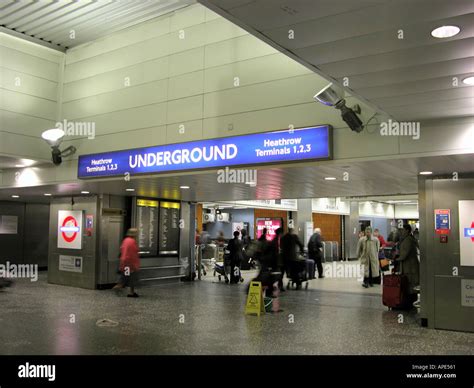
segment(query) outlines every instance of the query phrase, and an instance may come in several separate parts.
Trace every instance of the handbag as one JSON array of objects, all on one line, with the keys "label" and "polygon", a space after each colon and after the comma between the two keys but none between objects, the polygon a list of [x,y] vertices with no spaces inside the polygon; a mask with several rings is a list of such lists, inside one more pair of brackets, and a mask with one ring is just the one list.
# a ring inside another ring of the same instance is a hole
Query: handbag
[{"label": "handbag", "polygon": [[386,271],[389,270],[390,261],[389,260],[384,258],[379,260],[380,264],[380,267],[382,271]]}]

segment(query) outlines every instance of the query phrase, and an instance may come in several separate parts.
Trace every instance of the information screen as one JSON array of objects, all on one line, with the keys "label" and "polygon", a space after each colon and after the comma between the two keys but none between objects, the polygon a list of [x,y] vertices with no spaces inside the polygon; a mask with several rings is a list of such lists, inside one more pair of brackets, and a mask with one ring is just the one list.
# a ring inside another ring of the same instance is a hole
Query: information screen
[{"label": "information screen", "polygon": [[137,199],[137,217],[138,239],[139,250],[141,256],[156,256],[158,251],[157,243],[158,237],[158,219],[159,201],[146,199]]},{"label": "information screen", "polygon": [[179,244],[180,203],[176,202],[168,202],[162,201],[160,204],[160,219],[159,242],[159,254],[165,255],[172,254],[178,254]]}]

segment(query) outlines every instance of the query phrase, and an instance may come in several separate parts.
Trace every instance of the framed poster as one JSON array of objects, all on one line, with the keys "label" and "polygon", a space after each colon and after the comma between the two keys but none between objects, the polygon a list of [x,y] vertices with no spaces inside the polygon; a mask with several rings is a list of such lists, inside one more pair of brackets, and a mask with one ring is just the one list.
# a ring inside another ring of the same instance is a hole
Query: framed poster
[{"label": "framed poster", "polygon": [[18,217],[16,216],[15,216],[4,215],[0,216],[0,234],[18,234]]},{"label": "framed poster", "polygon": [[451,213],[450,209],[435,209],[435,233],[439,235],[443,235],[450,234],[451,224]]},{"label": "framed poster", "polygon": [[258,240],[262,234],[263,228],[267,228],[267,232],[266,239],[269,241],[273,240],[276,234],[275,231],[283,225],[283,222],[282,218],[257,218],[256,221],[256,235]]},{"label": "framed poster", "polygon": [[82,248],[82,237],[83,215],[83,210],[78,211],[58,210],[58,230],[57,235],[58,245],[57,243],[58,248],[81,250]]},{"label": "framed poster", "polygon": [[59,258],[59,270],[62,271],[81,273],[82,273],[83,265],[83,258],[81,257],[74,256],[60,255]]}]

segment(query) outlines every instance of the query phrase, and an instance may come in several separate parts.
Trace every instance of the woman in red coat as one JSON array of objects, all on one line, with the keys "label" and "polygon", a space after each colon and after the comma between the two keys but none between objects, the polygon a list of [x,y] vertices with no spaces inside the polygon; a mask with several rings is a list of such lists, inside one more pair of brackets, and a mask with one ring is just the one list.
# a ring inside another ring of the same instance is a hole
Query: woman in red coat
[{"label": "woman in red coat", "polygon": [[121,276],[118,284],[113,289],[123,288],[128,286],[130,290],[128,297],[138,297],[138,295],[135,291],[135,287],[138,282],[138,272],[140,268],[140,262],[137,241],[138,230],[136,228],[128,229],[126,236],[123,241],[121,247],[120,264],[119,269]]},{"label": "woman in red coat", "polygon": [[378,238],[380,243],[380,249],[383,250],[387,245],[386,241],[385,241],[383,236],[380,234],[379,229],[375,229],[374,232],[374,236]]}]

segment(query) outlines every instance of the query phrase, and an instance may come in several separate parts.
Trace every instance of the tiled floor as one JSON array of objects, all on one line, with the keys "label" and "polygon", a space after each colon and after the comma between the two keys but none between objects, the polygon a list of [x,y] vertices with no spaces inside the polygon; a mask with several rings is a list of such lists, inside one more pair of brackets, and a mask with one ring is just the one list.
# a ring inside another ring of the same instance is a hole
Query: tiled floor
[{"label": "tiled floor", "polygon": [[[17,281],[14,287],[0,293],[0,354],[256,354],[474,354],[474,333],[466,333],[432,330],[420,327],[414,313],[403,315],[403,323],[399,323],[399,312],[389,311],[382,305],[378,288],[364,290],[359,283],[352,285],[342,279],[313,280],[310,289],[285,292],[280,299],[283,312],[259,317],[243,315],[246,298],[245,285],[227,285],[208,274],[207,280],[140,289],[141,298],[135,299],[118,296],[111,290],[94,291],[47,284],[43,273],[39,282]],[[109,319],[118,323],[112,327],[100,327],[95,323],[102,319]],[[338,284],[344,284],[344,289],[337,291]]]}]

